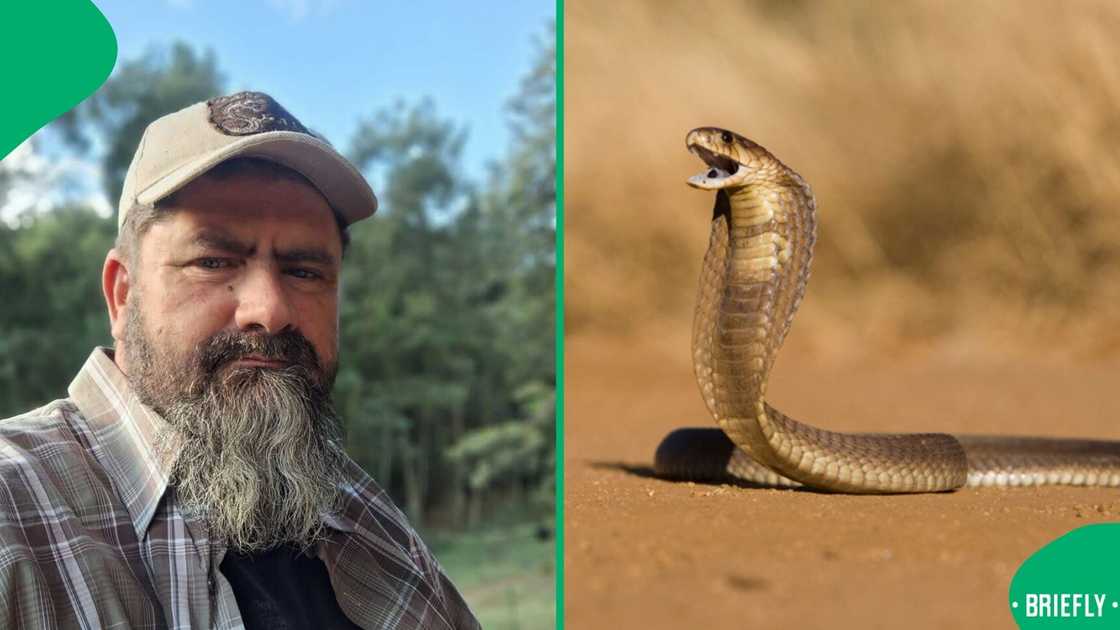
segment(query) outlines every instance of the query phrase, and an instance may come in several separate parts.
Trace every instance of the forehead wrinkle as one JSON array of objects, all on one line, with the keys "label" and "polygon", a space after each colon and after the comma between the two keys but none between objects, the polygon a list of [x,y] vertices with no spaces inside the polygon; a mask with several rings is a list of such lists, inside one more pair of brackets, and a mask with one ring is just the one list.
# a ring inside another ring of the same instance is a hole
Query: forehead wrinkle
[{"label": "forehead wrinkle", "polygon": [[252,255],[256,250],[256,245],[242,241],[231,233],[213,226],[208,226],[197,230],[191,239],[190,244],[209,249],[216,249],[246,256]]}]

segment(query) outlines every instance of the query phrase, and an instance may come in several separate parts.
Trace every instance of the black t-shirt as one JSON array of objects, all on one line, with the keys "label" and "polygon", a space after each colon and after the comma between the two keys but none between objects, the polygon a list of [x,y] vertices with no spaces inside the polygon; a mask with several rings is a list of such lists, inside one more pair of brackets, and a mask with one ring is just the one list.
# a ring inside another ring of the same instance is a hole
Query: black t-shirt
[{"label": "black t-shirt", "polygon": [[351,630],[359,628],[344,615],[338,604],[325,567],[320,559],[305,555],[292,546],[281,546],[266,551],[247,554],[228,550],[219,568],[232,586],[245,627],[251,630],[261,629],[278,630]]}]

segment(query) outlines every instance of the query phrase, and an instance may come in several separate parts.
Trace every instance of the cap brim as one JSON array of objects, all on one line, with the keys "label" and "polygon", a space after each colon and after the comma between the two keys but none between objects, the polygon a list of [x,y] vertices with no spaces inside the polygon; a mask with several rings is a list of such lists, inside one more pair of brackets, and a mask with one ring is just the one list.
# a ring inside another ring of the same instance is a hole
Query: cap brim
[{"label": "cap brim", "polygon": [[348,225],[372,215],[377,209],[377,199],[366,180],[356,168],[325,142],[307,134],[285,131],[276,131],[249,135],[209,153],[197,157],[177,167],[137,194],[137,202],[143,205],[153,205],[224,161],[237,157],[255,157],[275,162],[299,172],[313,184]]}]

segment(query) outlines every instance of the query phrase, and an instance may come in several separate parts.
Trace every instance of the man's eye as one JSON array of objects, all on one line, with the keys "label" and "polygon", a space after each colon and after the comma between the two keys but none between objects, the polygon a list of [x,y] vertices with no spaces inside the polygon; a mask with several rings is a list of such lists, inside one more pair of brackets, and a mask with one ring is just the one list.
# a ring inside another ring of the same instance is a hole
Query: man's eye
[{"label": "man's eye", "polygon": [[215,258],[201,258],[194,261],[195,266],[210,270],[216,270],[226,268],[231,266],[231,262],[227,259]]},{"label": "man's eye", "polygon": [[304,268],[290,268],[285,272],[300,279],[315,279],[323,277],[319,273],[313,270]]}]

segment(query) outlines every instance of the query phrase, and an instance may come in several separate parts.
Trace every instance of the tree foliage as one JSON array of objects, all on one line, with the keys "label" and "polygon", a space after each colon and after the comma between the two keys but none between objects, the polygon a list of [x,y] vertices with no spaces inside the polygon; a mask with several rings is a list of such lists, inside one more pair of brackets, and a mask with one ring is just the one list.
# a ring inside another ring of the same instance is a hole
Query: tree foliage
[{"label": "tree foliage", "polygon": [[110,344],[105,303],[100,288],[100,265],[115,236],[115,222],[83,207],[62,207],[45,213],[27,214],[15,227],[0,223],[0,283],[7,299],[0,313],[0,400],[4,403],[1,416],[21,412],[65,395],[65,389],[94,346]]}]

